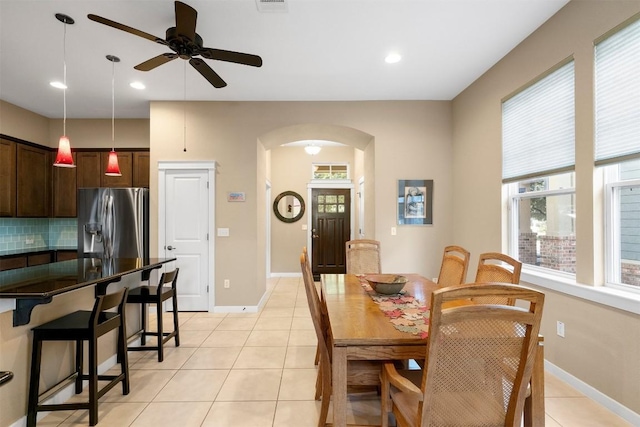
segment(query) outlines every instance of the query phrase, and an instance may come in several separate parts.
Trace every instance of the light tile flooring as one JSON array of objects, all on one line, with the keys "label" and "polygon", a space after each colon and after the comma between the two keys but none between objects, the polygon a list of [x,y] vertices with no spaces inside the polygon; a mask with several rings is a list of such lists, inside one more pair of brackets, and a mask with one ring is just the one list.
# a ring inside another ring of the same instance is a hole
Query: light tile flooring
[{"label": "light tile flooring", "polygon": [[[100,400],[98,426],[103,427],[161,427],[165,426],[240,427],[316,427],[320,405],[314,398],[316,371],[314,361],[316,341],[301,278],[277,278],[269,280],[269,298],[261,313],[234,314],[180,313],[181,347],[175,348],[172,340],[166,347],[165,361],[158,363],[155,352],[130,352],[131,393],[124,397],[118,385]],[[548,373],[546,379],[546,427],[631,426],[623,420]],[[348,423],[379,424],[379,397],[371,393],[351,396]],[[88,425],[88,411],[63,411],[49,413],[37,426],[59,426]]]}]

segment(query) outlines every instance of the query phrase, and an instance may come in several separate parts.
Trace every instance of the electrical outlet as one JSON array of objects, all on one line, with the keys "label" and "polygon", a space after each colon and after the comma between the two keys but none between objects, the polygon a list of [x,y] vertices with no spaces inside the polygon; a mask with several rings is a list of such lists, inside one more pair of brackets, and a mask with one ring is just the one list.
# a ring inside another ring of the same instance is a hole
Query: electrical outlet
[{"label": "electrical outlet", "polygon": [[557,321],[557,335],[564,338],[565,336],[565,325],[563,322],[559,321]]},{"label": "electrical outlet", "polygon": [[397,230],[396,227],[391,227],[391,235],[394,236],[397,234]]},{"label": "electrical outlet", "polygon": [[34,244],[34,239],[32,238],[28,238],[25,240],[25,244],[30,245],[30,244]]},{"label": "electrical outlet", "polygon": [[229,279],[225,279],[224,282],[224,287],[225,289],[229,289],[230,287],[230,281]]}]

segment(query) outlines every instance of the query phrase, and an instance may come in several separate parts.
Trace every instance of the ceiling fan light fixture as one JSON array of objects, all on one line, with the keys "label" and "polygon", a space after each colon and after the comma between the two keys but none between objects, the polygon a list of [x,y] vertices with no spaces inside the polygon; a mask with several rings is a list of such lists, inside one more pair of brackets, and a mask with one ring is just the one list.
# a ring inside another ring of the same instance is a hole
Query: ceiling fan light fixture
[{"label": "ceiling fan light fixture", "polygon": [[67,24],[73,24],[74,20],[70,17],[64,14],[57,13],[54,17],[64,24],[63,43],[63,82],[59,87],[63,89],[63,134],[60,138],[56,158],[53,165],[56,167],[61,167],[72,168],[76,167],[74,163],[70,147],[70,143],[69,139],[66,135],[66,91],[67,87],[66,82],[66,28]]},{"label": "ceiling fan light fixture", "polygon": [[138,90],[142,90],[146,88],[146,87],[142,82],[136,81],[130,83],[130,87],[131,87]]},{"label": "ceiling fan light fixture", "polygon": [[310,155],[317,155],[321,150],[321,146],[311,144],[304,147],[305,152]]}]

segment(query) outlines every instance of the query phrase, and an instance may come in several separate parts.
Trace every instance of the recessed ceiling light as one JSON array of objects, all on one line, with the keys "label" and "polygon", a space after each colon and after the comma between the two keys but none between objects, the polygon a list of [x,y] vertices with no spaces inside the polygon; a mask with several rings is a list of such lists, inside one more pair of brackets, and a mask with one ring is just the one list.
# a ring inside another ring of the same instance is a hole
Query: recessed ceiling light
[{"label": "recessed ceiling light", "polygon": [[60,89],[67,89],[67,87],[64,83],[57,81],[53,81],[49,83],[51,86]]},{"label": "recessed ceiling light", "polygon": [[401,60],[401,56],[397,53],[391,53],[385,58],[385,62],[390,64],[399,62]]},{"label": "recessed ceiling light", "polygon": [[143,83],[139,82],[136,81],[136,82],[129,83],[132,88],[140,90],[145,89],[145,85]]}]

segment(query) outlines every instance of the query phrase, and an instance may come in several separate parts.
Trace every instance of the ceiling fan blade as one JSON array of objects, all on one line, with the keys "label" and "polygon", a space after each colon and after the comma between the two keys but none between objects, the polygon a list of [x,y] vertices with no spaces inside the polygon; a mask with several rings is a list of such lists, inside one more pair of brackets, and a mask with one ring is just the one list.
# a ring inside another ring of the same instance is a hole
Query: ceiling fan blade
[{"label": "ceiling fan blade", "polygon": [[202,60],[198,58],[192,58],[189,62],[196,70],[216,88],[221,88],[227,85],[225,81]]},{"label": "ceiling fan blade", "polygon": [[192,41],[195,41],[196,35],[196,31],[197,11],[190,6],[179,1],[175,1],[176,30],[177,34],[185,37]]},{"label": "ceiling fan blade", "polygon": [[142,71],[149,71],[172,60],[177,58],[179,56],[173,53],[166,53],[157,56],[139,64],[134,67],[134,69]]},{"label": "ceiling fan blade", "polygon": [[229,62],[258,67],[262,67],[262,60],[260,56],[237,52],[210,48],[201,48],[198,53],[205,58],[209,59]]},{"label": "ceiling fan blade", "polygon": [[88,18],[93,21],[115,28],[135,35],[155,42],[167,45],[166,40],[147,33],[114,21],[93,14],[89,14]]}]

